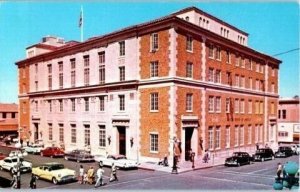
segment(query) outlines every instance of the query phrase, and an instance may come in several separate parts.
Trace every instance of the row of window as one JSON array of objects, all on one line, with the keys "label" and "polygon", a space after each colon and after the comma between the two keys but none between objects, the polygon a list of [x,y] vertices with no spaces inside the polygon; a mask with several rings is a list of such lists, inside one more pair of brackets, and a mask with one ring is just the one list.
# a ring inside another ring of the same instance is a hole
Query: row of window
[{"label": "row of window", "polygon": [[284,109],[282,110],[278,110],[278,119],[282,119],[280,118],[285,119],[286,119],[287,113],[288,112]]},{"label": "row of window", "polygon": [[[98,146],[101,147],[106,147],[106,129],[105,125],[98,125]],[[85,146],[89,146],[91,145],[90,140],[90,126],[89,124],[85,124],[83,125],[84,129],[84,142]],[[70,124],[71,129],[71,133],[70,138],[72,144],[76,144],[77,142],[77,128],[76,124]],[[58,124],[59,134],[59,142],[64,143],[65,136],[64,129],[65,131],[64,125],[65,124]],[[51,142],[54,138],[53,137],[53,125],[52,123],[48,123],[48,138]]]},{"label": "row of window", "polygon": [[0,118],[4,119],[9,118],[14,118],[12,119],[16,118],[16,114],[18,113],[14,112],[0,112]]}]

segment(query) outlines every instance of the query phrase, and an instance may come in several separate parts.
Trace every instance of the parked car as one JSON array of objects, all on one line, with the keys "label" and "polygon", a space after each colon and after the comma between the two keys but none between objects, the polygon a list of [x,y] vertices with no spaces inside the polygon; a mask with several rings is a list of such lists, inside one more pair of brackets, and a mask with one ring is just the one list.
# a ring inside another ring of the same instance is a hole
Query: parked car
[{"label": "parked car", "polygon": [[12,150],[14,151],[10,151],[9,156],[9,157],[13,157],[17,156],[22,157],[25,155],[26,156],[27,155],[26,152],[27,154],[26,150],[24,154],[24,152],[22,153],[21,151],[17,150]]},{"label": "parked car", "polygon": [[129,160],[123,155],[109,155],[106,157],[99,155],[101,156],[95,156],[95,161],[99,162],[99,164],[105,166],[109,166],[111,167],[113,162],[115,165],[115,166],[126,169],[129,168],[135,168],[139,165],[138,164],[137,162],[133,160]]},{"label": "parked car", "polygon": [[7,157],[7,156],[0,152],[0,160],[1,160]]},{"label": "parked car", "polygon": [[225,166],[229,166],[231,165],[238,166],[248,164],[250,164],[252,160],[253,162],[253,157],[252,157],[246,152],[234,152],[232,156],[228,158],[226,158],[225,162]]},{"label": "parked car", "polygon": [[287,146],[281,146],[279,147],[277,152],[275,152],[275,157],[288,157],[293,155],[294,153],[291,147]]},{"label": "parked car", "polygon": [[255,153],[253,157],[254,159],[254,161],[262,161],[262,162],[266,160],[267,159],[274,159],[275,157],[273,150],[270,148],[260,148],[262,149],[258,149]]},{"label": "parked car", "polygon": [[63,157],[64,155],[64,151],[57,147],[48,147],[46,148],[42,150],[41,149],[40,155],[43,156],[48,156],[52,158],[55,157]]},{"label": "parked car", "polygon": [[29,153],[35,154],[39,154],[43,148],[43,145],[39,144],[31,144],[31,145],[23,147],[24,150]]},{"label": "parked car", "polygon": [[32,168],[32,174],[36,176],[38,178],[44,179],[50,181],[51,181],[55,184],[56,184],[69,181],[75,181],[76,179],[76,171],[71,169],[65,168],[63,164],[54,162],[50,162],[52,163],[47,163],[37,167]]},{"label": "parked car", "polygon": [[70,152],[66,152],[65,155],[65,160],[74,160],[78,162],[94,161],[94,156],[91,155],[88,151],[82,150],[74,150]]},{"label": "parked car", "polygon": [[[0,160],[0,167],[1,171],[3,169],[8,171],[13,172],[13,168],[16,166],[17,166],[18,161],[17,157],[7,157],[2,160]],[[20,170],[22,172],[30,172],[32,168],[32,163],[29,162],[24,160],[23,158],[20,158],[21,165]]]},{"label": "parked car", "polygon": [[294,154],[299,155],[300,153],[300,145],[299,144],[295,144],[291,146],[292,150],[293,150]]}]

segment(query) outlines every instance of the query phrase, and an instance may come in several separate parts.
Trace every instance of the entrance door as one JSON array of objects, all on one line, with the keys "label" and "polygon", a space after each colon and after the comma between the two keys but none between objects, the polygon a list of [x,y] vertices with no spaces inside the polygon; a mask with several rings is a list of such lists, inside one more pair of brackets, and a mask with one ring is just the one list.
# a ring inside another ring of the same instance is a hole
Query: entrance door
[{"label": "entrance door", "polygon": [[38,123],[34,123],[34,141],[37,141],[39,138],[39,127]]},{"label": "entrance door", "polygon": [[119,140],[119,154],[126,155],[126,128],[122,126],[120,126],[119,128],[118,126]]},{"label": "entrance door", "polygon": [[190,156],[189,152],[191,148],[191,141],[194,128],[186,128],[185,131],[185,160],[188,161],[190,160],[189,154]]}]

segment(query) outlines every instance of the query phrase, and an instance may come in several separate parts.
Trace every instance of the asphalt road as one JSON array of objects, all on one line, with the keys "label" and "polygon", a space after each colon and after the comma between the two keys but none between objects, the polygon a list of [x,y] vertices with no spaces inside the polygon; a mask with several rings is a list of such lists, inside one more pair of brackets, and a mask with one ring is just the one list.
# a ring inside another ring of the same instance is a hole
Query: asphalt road
[{"label": "asphalt road", "polygon": [[[267,189],[271,190],[276,173],[277,163],[279,162],[284,163],[287,161],[299,161],[299,156],[293,156],[288,158],[278,158],[274,160],[262,162],[256,162],[252,164],[239,167],[229,167],[221,166],[178,174],[172,174],[164,172],[140,170],[118,170],[118,175],[119,181],[110,183],[108,182],[110,173],[110,168],[105,168],[104,181],[108,184],[99,188],[103,189],[154,189],[179,189],[183,190],[187,189],[202,190],[212,189],[217,190],[237,190],[241,189],[246,190],[263,190]],[[87,169],[90,166],[98,167],[97,162],[87,163],[80,163],[69,161],[59,158],[54,159],[45,157],[41,157],[37,155],[29,155],[24,159],[31,161],[34,166],[51,161],[61,162],[67,167],[78,171],[81,164]],[[48,181],[38,180],[37,183],[37,188],[52,189],[95,189],[93,185],[82,185],[76,182],[57,185],[55,185]],[[22,174],[22,188],[29,188],[30,173]],[[4,171],[0,171],[0,177],[11,178],[10,174]],[[0,148],[0,152],[8,153],[8,150]]]}]

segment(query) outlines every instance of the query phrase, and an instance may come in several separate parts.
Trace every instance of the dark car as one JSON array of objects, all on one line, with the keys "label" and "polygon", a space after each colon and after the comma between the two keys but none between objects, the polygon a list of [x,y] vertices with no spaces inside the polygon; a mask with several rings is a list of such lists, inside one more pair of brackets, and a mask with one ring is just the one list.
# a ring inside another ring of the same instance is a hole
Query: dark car
[{"label": "dark car", "polygon": [[65,160],[74,160],[78,162],[81,162],[94,161],[94,156],[90,155],[91,154],[87,151],[83,150],[73,150],[73,151],[65,153]]},{"label": "dark car", "polygon": [[0,152],[0,160],[1,160],[7,157],[7,156]]},{"label": "dark car", "polygon": [[57,147],[48,147],[46,148],[42,150],[41,149],[40,155],[42,156],[57,157],[63,157],[64,155],[64,151]]},{"label": "dark car", "polygon": [[275,157],[288,157],[293,155],[294,153],[294,152],[291,147],[287,146],[282,146],[280,147],[279,147],[277,152],[275,152]]},{"label": "dark car", "polygon": [[270,148],[260,148],[262,149],[258,149],[255,153],[253,157],[254,159],[254,161],[262,161],[262,162],[268,159],[272,160],[273,158],[274,160],[275,156],[272,149]]},{"label": "dark car", "polygon": [[238,166],[248,164],[250,164],[253,159],[247,152],[234,152],[232,156],[228,158],[226,158],[225,162],[225,166],[229,166],[233,165],[234,166]]}]

